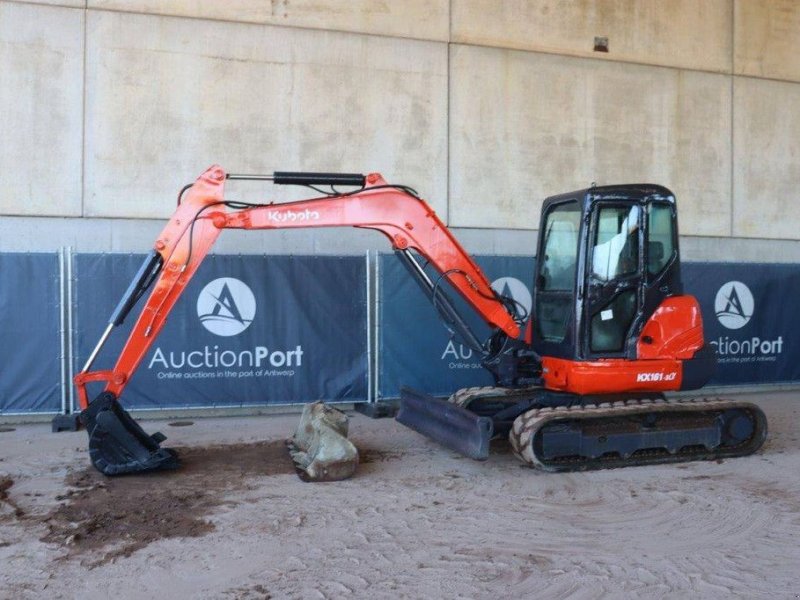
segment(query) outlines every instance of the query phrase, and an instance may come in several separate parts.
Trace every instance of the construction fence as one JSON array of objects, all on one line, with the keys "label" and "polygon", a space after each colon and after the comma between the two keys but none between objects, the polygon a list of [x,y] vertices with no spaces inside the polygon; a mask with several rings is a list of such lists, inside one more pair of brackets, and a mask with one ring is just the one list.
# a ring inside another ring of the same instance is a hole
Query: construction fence
[{"label": "construction fence", "polygon": [[[396,398],[403,384],[440,396],[462,387],[492,384],[474,352],[459,343],[442,324],[436,310],[393,254],[369,253],[362,256],[267,256],[211,255],[199,268],[120,399],[130,409],[250,407],[306,403],[317,400],[346,403]],[[143,255],[73,253],[67,248],[57,253],[0,253],[0,415],[65,413],[78,410],[71,377],[81,369],[106,326],[111,313],[143,260]],[[684,263],[684,288],[701,302],[707,340],[716,347],[720,365],[712,385],[790,384],[800,382],[800,338],[796,331],[792,298],[800,294],[800,266],[769,264]],[[530,311],[535,258],[519,256],[476,256],[476,260],[496,288]],[[143,299],[121,327],[116,328],[92,369],[111,369],[144,303]],[[463,304],[470,325],[488,336],[489,329]]]}]

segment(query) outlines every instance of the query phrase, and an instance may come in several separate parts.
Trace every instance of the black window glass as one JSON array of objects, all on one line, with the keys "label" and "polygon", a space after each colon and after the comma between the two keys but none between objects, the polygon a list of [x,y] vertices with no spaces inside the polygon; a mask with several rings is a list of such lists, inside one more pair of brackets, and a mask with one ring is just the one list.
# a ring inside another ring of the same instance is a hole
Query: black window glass
[{"label": "black window glass", "polygon": [[565,338],[574,304],[572,298],[575,283],[581,212],[577,202],[569,202],[552,208],[546,218],[544,230],[539,234],[544,236],[542,255],[539,259],[538,277],[539,287],[537,295],[536,321],[541,339],[550,342],[562,342]]},{"label": "black window glass", "polygon": [[619,352],[623,350],[626,334],[635,314],[636,306],[636,294],[634,290],[629,290],[618,295],[601,310],[592,317],[591,324],[591,342],[590,346],[592,352]]},{"label": "black window glass", "polygon": [[674,222],[672,216],[672,209],[670,205],[653,203],[647,207],[648,217],[648,248],[647,264],[648,272],[652,275],[658,274],[672,258],[674,251]]},{"label": "black window glass", "polygon": [[577,262],[578,242],[580,219],[580,211],[576,202],[559,205],[552,210],[547,217],[545,225],[543,250],[544,254],[540,259],[540,274],[542,278],[542,290],[546,291],[565,290],[572,290],[574,285]]},{"label": "black window glass", "polygon": [[635,274],[638,270],[639,242],[639,234],[638,230],[640,209],[638,205],[633,206],[607,207],[600,208],[596,225],[592,255],[592,275],[597,279],[603,281],[610,281],[619,277]]}]

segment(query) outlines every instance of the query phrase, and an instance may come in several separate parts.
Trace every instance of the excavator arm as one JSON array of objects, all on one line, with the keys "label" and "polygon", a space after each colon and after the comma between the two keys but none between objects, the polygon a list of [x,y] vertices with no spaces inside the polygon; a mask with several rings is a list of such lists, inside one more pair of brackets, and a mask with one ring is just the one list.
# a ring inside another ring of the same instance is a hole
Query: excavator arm
[{"label": "excavator arm", "polygon": [[[485,276],[430,207],[409,188],[388,184],[379,174],[357,175],[298,173],[276,173],[271,176],[229,175],[216,164],[202,174],[186,193],[112,315],[103,335],[81,371],[74,378],[82,411],[82,419],[89,433],[92,462],[104,473],[111,474],[176,467],[178,463],[174,452],[159,447],[163,435],[148,436],[119,404],[117,400],[164,325],[170,312],[223,229],[275,229],[350,226],[376,230],[384,234],[449,324],[473,347],[481,344],[444,294],[438,293],[441,280],[449,283],[495,332],[493,349],[485,349],[486,366],[497,365],[501,347],[519,337],[521,321],[512,304],[494,292]],[[358,186],[357,191],[286,203],[252,204],[228,200],[223,196],[226,179],[248,179],[271,180],[277,184]],[[113,369],[91,372],[91,367],[113,328],[122,324],[126,316],[151,285],[153,289]],[[438,271],[439,279],[433,282],[412,252],[419,254]],[[104,391],[90,402],[87,383],[105,382]]]}]

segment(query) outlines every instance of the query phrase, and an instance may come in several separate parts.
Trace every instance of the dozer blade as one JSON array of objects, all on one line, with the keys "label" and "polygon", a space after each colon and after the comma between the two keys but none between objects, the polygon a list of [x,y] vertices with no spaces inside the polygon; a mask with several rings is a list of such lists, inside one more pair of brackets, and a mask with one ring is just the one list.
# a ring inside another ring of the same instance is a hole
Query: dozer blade
[{"label": "dozer blade", "polygon": [[395,417],[398,422],[449,448],[472,459],[487,460],[489,453],[489,442],[493,435],[493,423],[490,417],[483,417],[457,405],[408,388],[401,388],[399,411]]},{"label": "dozer blade", "polygon": [[79,415],[89,435],[89,448],[91,463],[102,473],[108,476],[176,468],[180,465],[176,452],[168,448],[161,448],[159,443],[166,439],[160,432],[149,436],[119,403],[113,394],[104,391]]}]

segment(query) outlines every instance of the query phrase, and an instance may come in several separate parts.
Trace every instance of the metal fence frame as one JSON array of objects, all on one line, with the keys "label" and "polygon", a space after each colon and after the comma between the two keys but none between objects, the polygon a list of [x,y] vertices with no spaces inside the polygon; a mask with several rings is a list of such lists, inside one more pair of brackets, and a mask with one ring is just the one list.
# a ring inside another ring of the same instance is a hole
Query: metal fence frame
[{"label": "metal fence frame", "polygon": [[[71,248],[66,248],[68,255],[66,274],[68,285],[66,285],[69,310],[67,325],[69,330],[68,343],[69,379],[63,382],[68,389],[68,403],[71,413],[81,412],[75,396],[75,389],[72,381],[76,372],[74,341],[79,325],[75,323],[77,312],[75,308],[74,277],[74,261],[80,253],[74,253]],[[367,357],[367,394],[365,401],[370,403],[375,401],[376,389],[373,379],[373,365],[375,352],[372,332],[374,319],[370,314],[374,303],[372,285],[372,263],[376,262],[369,251],[364,253],[365,267],[365,280],[366,324],[364,334]],[[308,401],[295,401],[297,402],[257,403],[243,403],[231,406],[225,406],[204,404],[157,407],[125,407],[131,412],[155,412],[165,411],[172,412],[206,410],[222,410],[265,409],[302,406]],[[236,255],[241,257],[270,255],[247,254],[249,255]],[[300,258],[307,256],[311,258],[316,255],[291,255]],[[126,254],[107,252],[100,255]]]}]

